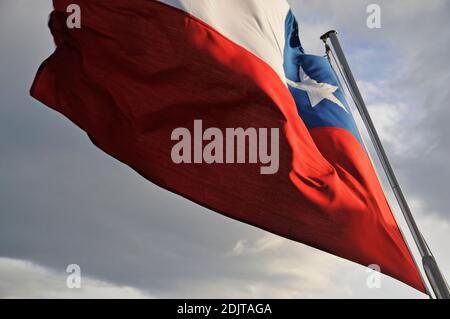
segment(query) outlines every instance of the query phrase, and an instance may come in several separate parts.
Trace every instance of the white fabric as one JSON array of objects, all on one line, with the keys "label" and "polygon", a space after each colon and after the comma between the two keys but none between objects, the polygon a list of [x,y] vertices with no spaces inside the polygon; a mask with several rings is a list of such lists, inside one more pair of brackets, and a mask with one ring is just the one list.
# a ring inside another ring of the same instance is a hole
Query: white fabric
[{"label": "white fabric", "polygon": [[205,22],[226,37],[254,54],[258,57],[263,60],[279,75],[283,82],[285,82],[285,78],[283,66],[283,54],[285,42],[285,21],[289,8],[289,6],[286,0],[158,0],[164,3],[182,10]]}]

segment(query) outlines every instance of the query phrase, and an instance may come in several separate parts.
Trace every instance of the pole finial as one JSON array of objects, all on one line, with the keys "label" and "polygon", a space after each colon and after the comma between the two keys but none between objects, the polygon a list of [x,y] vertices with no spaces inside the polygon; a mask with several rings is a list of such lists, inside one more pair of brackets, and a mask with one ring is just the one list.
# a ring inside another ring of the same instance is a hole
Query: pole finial
[{"label": "pole finial", "polygon": [[327,32],[320,37],[321,41],[322,40],[325,44],[329,38],[331,34],[337,34],[337,31],[335,30],[331,30]]}]

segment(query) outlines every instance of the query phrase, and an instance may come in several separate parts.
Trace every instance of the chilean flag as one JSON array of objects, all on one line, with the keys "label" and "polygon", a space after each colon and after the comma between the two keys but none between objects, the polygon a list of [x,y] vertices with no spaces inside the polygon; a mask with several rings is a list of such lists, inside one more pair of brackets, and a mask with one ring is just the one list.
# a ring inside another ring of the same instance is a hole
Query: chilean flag
[{"label": "chilean flag", "polygon": [[[32,96],[64,115],[86,132],[91,140],[102,150],[131,167],[153,183],[219,213],[366,266],[377,263],[383,272],[423,292],[424,285],[391,211],[333,71],[325,58],[306,54],[303,50],[298,35],[298,26],[285,0],[96,0],[55,0],[49,23],[57,49],[40,67],[31,90]],[[279,128],[279,169],[276,174],[262,175],[255,164],[175,164],[171,158],[172,142],[171,133],[178,127],[192,128],[194,120],[202,119],[204,126],[219,128]],[[66,8],[71,4],[78,4],[81,9],[81,28],[68,29]]]}]

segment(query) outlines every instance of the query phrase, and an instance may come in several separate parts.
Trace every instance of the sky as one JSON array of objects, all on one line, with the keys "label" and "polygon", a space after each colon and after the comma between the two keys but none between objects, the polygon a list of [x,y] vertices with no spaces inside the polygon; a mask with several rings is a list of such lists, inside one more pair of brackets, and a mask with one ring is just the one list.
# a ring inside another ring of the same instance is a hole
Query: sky
[{"label": "sky", "polygon": [[[51,0],[0,0],[0,298],[100,298],[384,298],[426,298],[426,296],[387,276],[381,276],[381,288],[369,288],[366,283],[369,274],[366,268],[301,244],[287,240],[219,215],[153,185],[126,166],[97,149],[82,131],[62,116],[32,99],[27,93],[40,63],[53,52],[52,39],[46,24],[51,8]],[[450,68],[446,62],[450,53],[450,1],[440,0],[427,2],[412,0],[355,1],[349,0],[291,0],[291,4],[299,21],[303,45],[309,53],[323,54],[323,46],[318,37],[330,29],[337,30],[371,113],[417,221],[446,277],[450,279],[450,213],[447,208],[449,197],[447,182],[450,178],[449,99]],[[381,6],[381,29],[367,29],[367,5],[374,2]],[[82,284],[80,289],[68,289],[66,268],[70,263],[81,266]],[[400,223],[406,231],[397,208],[393,206]]]}]

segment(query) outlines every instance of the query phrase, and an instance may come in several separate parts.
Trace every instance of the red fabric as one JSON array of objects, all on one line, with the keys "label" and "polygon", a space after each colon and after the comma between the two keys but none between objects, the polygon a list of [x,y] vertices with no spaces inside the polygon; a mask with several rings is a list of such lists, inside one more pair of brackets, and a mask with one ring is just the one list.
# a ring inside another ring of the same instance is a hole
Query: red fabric
[{"label": "red fabric", "polygon": [[[56,10],[51,17],[50,24],[57,46],[55,53],[41,65],[31,91],[32,96],[66,116],[86,132],[97,146],[107,153],[130,166],[151,181],[162,187],[227,216],[364,265],[378,264],[383,272],[396,278],[423,292],[424,287],[386,201],[370,161],[353,135],[342,129],[314,129],[309,132],[298,115],[295,104],[287,88],[273,70],[261,60],[196,19],[178,10],[153,1],[142,0],[90,1],[54,1]],[[233,128],[280,128],[280,171],[274,175],[260,175],[259,164],[187,164],[175,165],[171,159],[171,131],[178,127],[193,129],[194,119],[202,119],[204,127]],[[76,2],[82,6],[82,29],[66,29],[66,6]]]}]

